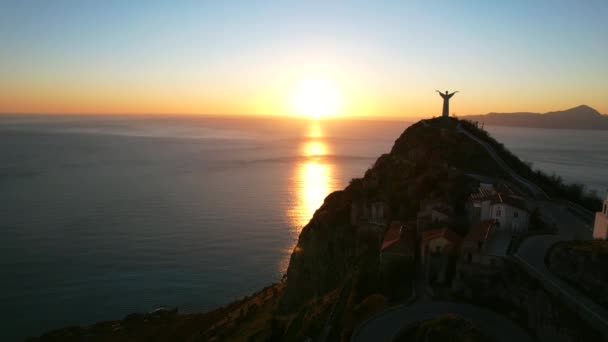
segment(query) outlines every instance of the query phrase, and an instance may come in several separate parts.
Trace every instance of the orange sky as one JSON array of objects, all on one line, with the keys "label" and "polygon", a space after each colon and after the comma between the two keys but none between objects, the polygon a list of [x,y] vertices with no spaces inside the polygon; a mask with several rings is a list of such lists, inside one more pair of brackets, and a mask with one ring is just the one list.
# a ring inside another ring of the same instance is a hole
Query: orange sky
[{"label": "orange sky", "polygon": [[[608,114],[608,71],[604,58],[608,56],[607,31],[604,20],[608,12],[608,5],[501,3],[472,5],[455,3],[346,5],[315,3],[294,5],[265,3],[215,4],[185,3],[180,6],[158,3],[146,5],[116,2],[105,4],[78,4],[58,3],[55,7],[36,4],[0,3],[0,28],[3,44],[0,57],[0,113],[115,113],[292,115],[300,110],[290,102],[300,85],[312,78],[329,80],[339,92],[340,108],[335,114],[345,116],[388,117],[417,117],[441,114],[441,99],[434,90],[460,90],[452,100],[451,111],[458,115],[521,111],[543,112],[564,109],[584,104]],[[304,95],[304,102],[322,101],[324,94]]]},{"label": "orange sky", "polygon": [[[274,87],[251,89],[235,89],[201,90],[185,87],[116,85],[105,87],[98,85],[69,86],[36,84],[31,86],[0,88],[0,112],[9,113],[66,113],[177,114],[233,114],[284,115],[293,115],[289,102],[291,88],[282,89]],[[564,92],[548,97],[540,91],[517,96],[514,90],[510,95],[488,89],[464,89],[451,100],[451,111],[458,115],[486,113],[492,111],[528,111],[543,112],[570,108],[582,104],[588,104],[603,113],[608,113],[608,109],[603,106],[600,95],[595,93],[574,95]],[[343,106],[338,116],[366,116],[379,117],[440,115],[442,100],[430,86],[420,89],[403,89],[403,93],[387,91],[383,92],[372,87],[351,85],[342,87]]]}]

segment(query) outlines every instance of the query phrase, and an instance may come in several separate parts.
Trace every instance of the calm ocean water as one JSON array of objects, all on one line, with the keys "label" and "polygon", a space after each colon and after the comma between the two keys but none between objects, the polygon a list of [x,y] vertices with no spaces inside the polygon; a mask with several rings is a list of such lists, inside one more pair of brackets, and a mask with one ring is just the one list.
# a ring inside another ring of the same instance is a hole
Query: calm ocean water
[{"label": "calm ocean water", "polygon": [[[14,340],[62,326],[119,318],[131,312],[148,311],[160,306],[177,306],[182,311],[206,310],[224,304],[281,278],[301,228],[331,191],[343,188],[351,178],[361,176],[380,154],[389,151],[394,141],[409,124],[402,121],[319,121],[271,118],[42,116],[0,116],[0,300],[2,304],[0,340]],[[493,127],[489,131],[525,160],[533,160],[536,167],[563,175],[566,180],[580,182],[603,193],[608,187],[605,171],[608,166],[608,136],[605,132],[538,130]]]},{"label": "calm ocean water", "polygon": [[491,126],[486,128],[490,134],[523,160],[532,163],[532,168],[542,170],[550,174],[554,173],[561,176],[567,183],[579,183],[584,185],[588,191],[595,191],[600,197],[604,198],[608,189],[608,131],[590,130],[566,130]]}]

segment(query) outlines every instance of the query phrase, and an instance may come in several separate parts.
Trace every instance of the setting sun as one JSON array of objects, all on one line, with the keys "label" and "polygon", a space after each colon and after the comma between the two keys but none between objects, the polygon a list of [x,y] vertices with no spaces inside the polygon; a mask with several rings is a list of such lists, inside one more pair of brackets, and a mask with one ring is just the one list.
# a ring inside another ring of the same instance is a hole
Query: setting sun
[{"label": "setting sun", "polygon": [[317,119],[326,116],[332,116],[340,114],[343,103],[342,94],[337,85],[329,80],[321,78],[314,79],[306,79],[296,86],[291,97],[291,110],[294,115],[306,116]]}]

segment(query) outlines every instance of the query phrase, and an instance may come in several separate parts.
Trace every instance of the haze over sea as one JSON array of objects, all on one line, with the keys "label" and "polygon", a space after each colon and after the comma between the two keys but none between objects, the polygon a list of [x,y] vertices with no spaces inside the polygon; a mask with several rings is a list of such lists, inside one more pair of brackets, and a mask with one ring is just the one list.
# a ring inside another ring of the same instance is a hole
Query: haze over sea
[{"label": "haze over sea", "polygon": [[[394,141],[410,123],[405,121],[335,120],[312,121],[303,119],[172,116],[4,116],[0,117],[0,291],[2,329],[0,340],[11,340],[38,334],[52,328],[120,318],[132,312],[149,311],[160,306],[178,307],[183,312],[209,309],[226,303],[280,279],[286,268],[300,230],[330,192],[343,188],[351,178],[361,176],[380,154],[388,152]],[[608,187],[605,171],[608,167],[608,133],[600,131],[553,130],[501,127],[487,127],[491,134],[524,160],[533,162],[534,167],[561,175],[566,181],[581,183],[603,195]]]}]

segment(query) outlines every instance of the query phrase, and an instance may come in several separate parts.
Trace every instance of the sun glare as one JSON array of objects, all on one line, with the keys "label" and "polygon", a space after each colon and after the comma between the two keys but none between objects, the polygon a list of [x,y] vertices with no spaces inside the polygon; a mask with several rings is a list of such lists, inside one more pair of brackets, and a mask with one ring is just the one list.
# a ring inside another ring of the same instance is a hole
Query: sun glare
[{"label": "sun glare", "polygon": [[291,109],[294,115],[307,116],[316,119],[327,116],[334,116],[340,114],[342,107],[342,94],[337,85],[329,80],[320,78],[308,79],[301,82],[294,90],[291,99]]}]

